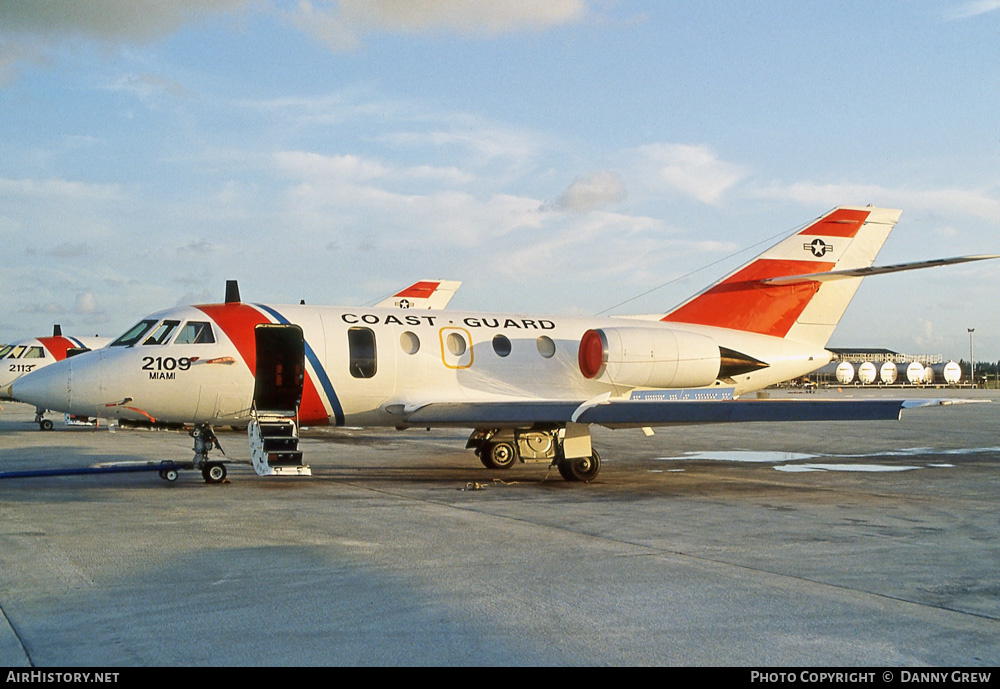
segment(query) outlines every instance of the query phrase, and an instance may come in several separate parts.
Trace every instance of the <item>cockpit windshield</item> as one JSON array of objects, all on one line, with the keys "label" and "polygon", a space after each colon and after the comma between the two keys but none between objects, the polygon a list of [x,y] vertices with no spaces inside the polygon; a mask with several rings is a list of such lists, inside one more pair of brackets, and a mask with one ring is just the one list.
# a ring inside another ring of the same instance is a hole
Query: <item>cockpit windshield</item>
[{"label": "cockpit windshield", "polygon": [[5,358],[8,353],[13,349],[13,345],[3,345],[0,349],[0,359]]},{"label": "cockpit windshield", "polygon": [[206,322],[188,321],[183,327],[175,340],[174,344],[199,344],[214,343],[215,339],[210,323]]},{"label": "cockpit windshield", "polygon": [[139,342],[141,338],[155,326],[157,322],[156,320],[143,320],[131,328],[109,345],[110,347],[123,346],[131,346]]},{"label": "cockpit windshield", "polygon": [[151,335],[144,340],[143,345],[159,345],[163,344],[168,340],[175,328],[179,325],[179,321],[175,320],[164,320],[154,331]]}]

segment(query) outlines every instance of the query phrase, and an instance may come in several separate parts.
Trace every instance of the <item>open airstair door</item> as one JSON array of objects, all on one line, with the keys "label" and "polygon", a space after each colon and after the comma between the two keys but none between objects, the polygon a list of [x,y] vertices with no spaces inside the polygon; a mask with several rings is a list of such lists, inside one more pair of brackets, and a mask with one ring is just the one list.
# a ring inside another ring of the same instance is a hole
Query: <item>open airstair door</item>
[{"label": "open airstair door", "polygon": [[311,475],[310,467],[302,465],[302,453],[298,448],[298,412],[303,390],[305,366],[305,347],[302,329],[296,325],[262,324],[255,327],[256,361],[252,417],[248,429],[252,463],[257,474],[262,476],[283,475]]}]

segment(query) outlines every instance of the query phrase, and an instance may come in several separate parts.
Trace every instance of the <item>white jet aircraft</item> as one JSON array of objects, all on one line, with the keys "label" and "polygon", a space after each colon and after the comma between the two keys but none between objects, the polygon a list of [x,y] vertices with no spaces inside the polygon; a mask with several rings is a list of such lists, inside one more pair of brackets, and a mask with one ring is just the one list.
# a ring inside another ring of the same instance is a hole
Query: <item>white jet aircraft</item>
[{"label": "white jet aircraft", "polygon": [[[68,337],[62,335],[61,327],[57,323],[54,327],[52,336],[25,339],[14,344],[0,346],[0,400],[12,400],[11,386],[17,380],[30,373],[62,360],[74,354],[102,347],[110,342],[111,338],[95,336],[91,337]],[[44,409],[40,409],[36,415],[35,421],[44,430],[52,429],[52,421],[44,418]]]},{"label": "white jet aircraft", "polygon": [[668,313],[623,317],[538,316],[502,313],[404,311],[398,308],[247,304],[242,302],[174,308],[147,316],[106,348],[66,360],[14,385],[17,398],[74,414],[123,419],[149,419],[194,425],[196,467],[210,483],[225,478],[225,466],[207,455],[217,443],[211,426],[248,424],[253,464],[259,475],[308,474],[296,445],[301,425],[472,428],[468,444],[487,468],[502,469],[521,461],[553,463],[566,480],[590,481],[602,466],[590,439],[590,424],[619,428],[712,422],[898,419],[902,400],[811,401],[743,400],[738,397],[810,373],[833,359],[825,346],[864,276],[997,257],[974,256],[874,268],[872,264],[901,211],[869,207],[836,207]]}]

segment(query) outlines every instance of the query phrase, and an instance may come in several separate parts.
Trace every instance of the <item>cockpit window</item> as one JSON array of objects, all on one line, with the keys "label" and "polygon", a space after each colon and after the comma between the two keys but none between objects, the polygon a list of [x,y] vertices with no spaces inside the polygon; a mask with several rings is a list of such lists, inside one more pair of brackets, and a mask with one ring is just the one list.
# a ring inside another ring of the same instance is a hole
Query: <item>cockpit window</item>
[{"label": "cockpit window", "polygon": [[23,344],[19,346],[15,346],[8,358],[12,359],[16,359],[20,357],[26,348]]},{"label": "cockpit window", "polygon": [[108,346],[114,347],[117,346],[131,346],[138,342],[157,322],[156,320],[144,320],[134,326]]},{"label": "cockpit window", "polygon": [[173,320],[164,320],[143,343],[145,345],[159,345],[163,344],[167,341],[174,330],[179,325],[179,321]]},{"label": "cockpit window", "polygon": [[9,352],[10,352],[14,345],[3,345],[0,349],[0,359],[4,359]]},{"label": "cockpit window", "polygon": [[28,348],[23,358],[28,359],[40,358],[44,358],[44,352],[42,347],[38,346],[33,346]]},{"label": "cockpit window", "polygon": [[207,322],[202,322],[188,321],[183,327],[175,340],[174,344],[199,344],[214,343],[215,339],[212,329],[211,324]]}]

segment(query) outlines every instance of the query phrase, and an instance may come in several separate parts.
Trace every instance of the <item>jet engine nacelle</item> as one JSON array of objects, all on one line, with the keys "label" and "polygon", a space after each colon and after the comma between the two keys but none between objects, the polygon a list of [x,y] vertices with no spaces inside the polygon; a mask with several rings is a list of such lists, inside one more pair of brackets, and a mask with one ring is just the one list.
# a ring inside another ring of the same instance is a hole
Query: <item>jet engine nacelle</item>
[{"label": "jet engine nacelle", "polygon": [[605,380],[612,383],[633,387],[676,388],[699,387],[710,385],[718,378],[722,362],[719,346],[712,338],[695,333],[667,328],[626,327],[593,329],[587,331],[581,339],[579,354],[580,370],[586,378]]}]

